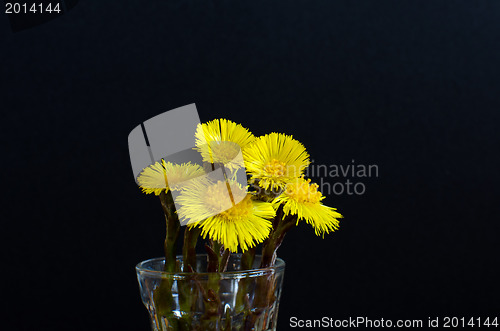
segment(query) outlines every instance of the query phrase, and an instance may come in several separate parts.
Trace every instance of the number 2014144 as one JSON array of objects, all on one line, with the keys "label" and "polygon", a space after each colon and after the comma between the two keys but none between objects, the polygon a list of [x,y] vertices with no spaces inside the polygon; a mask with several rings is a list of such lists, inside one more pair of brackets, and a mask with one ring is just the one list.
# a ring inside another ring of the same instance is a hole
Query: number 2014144
[{"label": "number 2014144", "polygon": [[443,322],[443,327],[448,328],[455,328],[459,327],[463,328],[470,327],[498,327],[499,325],[498,321],[496,317],[490,319],[489,317],[485,318],[479,318],[481,317],[475,318],[473,317],[469,319],[463,318],[465,317],[460,318],[456,317],[444,317]]},{"label": "number 2014144", "polygon": [[54,4],[50,3],[46,4],[42,3],[11,3],[9,2],[5,4],[5,14],[30,14],[53,13],[60,13],[61,11],[59,2]]}]

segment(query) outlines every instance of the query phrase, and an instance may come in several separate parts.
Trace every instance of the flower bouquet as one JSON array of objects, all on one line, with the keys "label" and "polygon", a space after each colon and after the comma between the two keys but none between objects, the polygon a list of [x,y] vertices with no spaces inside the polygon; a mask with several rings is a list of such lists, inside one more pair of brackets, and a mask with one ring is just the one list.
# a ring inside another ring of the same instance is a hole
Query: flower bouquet
[{"label": "flower bouquet", "polygon": [[[317,185],[304,177],[304,172],[310,163],[309,155],[303,144],[289,135],[272,133],[257,137],[241,125],[225,119],[217,119],[197,126],[195,135],[195,145],[191,152],[195,152],[199,159],[192,158],[187,162],[176,162],[179,158],[163,158],[144,168],[137,177],[137,182],[144,193],[158,195],[166,218],[165,257],[143,261],[136,268],[143,301],[150,313],[152,330],[275,330],[285,263],[276,256],[287,232],[301,222],[311,225],[317,235],[322,236],[337,229],[341,215],[335,209],[321,204],[324,198]],[[204,244],[205,254],[197,254],[196,247]],[[185,225],[182,244],[178,243],[182,232],[181,225]],[[177,245],[182,246],[182,255],[176,256]]]}]

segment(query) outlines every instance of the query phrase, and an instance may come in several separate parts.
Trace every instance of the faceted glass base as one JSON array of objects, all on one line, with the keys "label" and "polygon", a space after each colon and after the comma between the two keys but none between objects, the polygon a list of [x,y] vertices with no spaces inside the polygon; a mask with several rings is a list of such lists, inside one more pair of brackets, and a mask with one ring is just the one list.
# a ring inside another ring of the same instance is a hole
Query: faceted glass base
[{"label": "faceted glass base", "polygon": [[[136,268],[142,300],[150,314],[153,331],[179,330],[198,330],[202,331],[219,330],[276,330],[277,318],[285,266],[284,261],[278,258],[274,266],[261,269],[256,268],[260,265],[260,256],[256,257],[254,263],[255,269],[247,270],[241,270],[241,254],[233,254],[229,259],[227,271],[220,273],[206,273],[208,262],[207,255],[197,255],[195,272],[178,272],[174,273],[164,272],[164,258],[158,258],[145,261],[138,264]],[[182,256],[177,256],[178,269],[183,271],[182,262]]]}]

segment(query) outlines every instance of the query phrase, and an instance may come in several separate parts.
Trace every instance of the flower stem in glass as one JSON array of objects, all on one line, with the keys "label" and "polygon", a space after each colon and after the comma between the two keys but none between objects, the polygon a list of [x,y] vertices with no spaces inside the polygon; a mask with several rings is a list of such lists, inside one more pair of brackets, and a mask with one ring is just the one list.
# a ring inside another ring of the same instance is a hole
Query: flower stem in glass
[{"label": "flower stem in glass", "polygon": [[282,242],[287,232],[296,225],[297,217],[296,215],[290,215],[277,222],[277,228],[273,229],[269,238],[265,242],[262,249],[262,255],[261,268],[266,268],[273,265],[275,261],[276,257],[276,253]]},{"label": "flower stem in glass", "polygon": [[196,271],[196,247],[198,239],[202,230],[198,227],[189,227],[187,225],[184,233],[183,252],[183,256],[184,272],[189,272],[191,271],[188,266],[194,271]]},{"label": "flower stem in glass", "polygon": [[[179,220],[175,211],[175,207],[171,192],[166,192],[164,191],[160,193],[160,199],[163,211],[164,211],[166,222],[166,236],[164,244],[165,259],[164,272],[176,272],[176,245],[179,234],[180,224]],[[158,319],[156,322],[161,331],[163,329],[164,321],[162,321],[162,317],[166,318],[169,324],[175,325],[179,324],[172,312],[173,297],[172,296],[172,287],[173,283],[171,278],[166,278],[161,280],[159,286],[154,291],[153,298],[155,302],[155,307],[158,313]]]},{"label": "flower stem in glass", "polygon": [[171,192],[167,192],[163,191],[160,195],[160,199],[163,210],[165,214],[166,222],[166,236],[164,244],[165,260],[165,272],[174,272],[176,264],[176,246],[177,240],[179,236],[180,224],[178,217],[175,211],[175,206]]}]

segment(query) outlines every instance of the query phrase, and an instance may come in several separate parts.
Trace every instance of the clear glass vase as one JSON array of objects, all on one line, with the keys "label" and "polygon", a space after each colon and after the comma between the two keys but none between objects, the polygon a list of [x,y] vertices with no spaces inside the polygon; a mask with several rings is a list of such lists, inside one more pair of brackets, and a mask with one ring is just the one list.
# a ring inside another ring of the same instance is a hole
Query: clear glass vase
[{"label": "clear glass vase", "polygon": [[[231,254],[226,272],[207,272],[208,260],[207,255],[196,255],[196,272],[164,272],[164,258],[157,258],[144,261],[137,265],[136,269],[142,300],[150,314],[153,331],[178,330],[198,330],[202,331],[219,330],[276,330],[277,318],[285,267],[284,261],[278,258],[273,266],[260,269],[260,256],[256,256],[253,265],[254,269],[246,270],[241,270],[242,258],[241,254]],[[184,270],[182,256],[177,256],[177,270]]]}]

